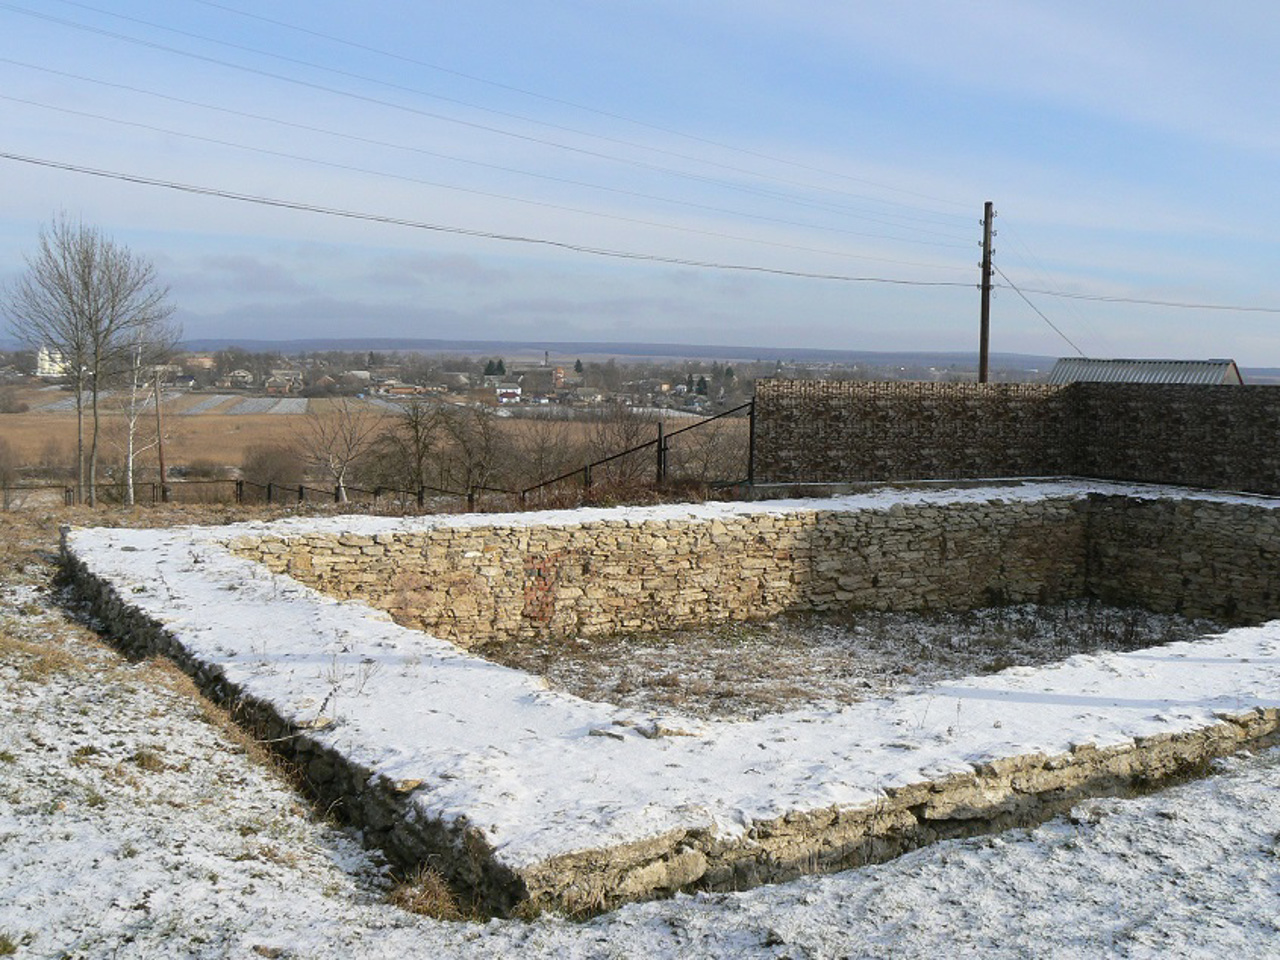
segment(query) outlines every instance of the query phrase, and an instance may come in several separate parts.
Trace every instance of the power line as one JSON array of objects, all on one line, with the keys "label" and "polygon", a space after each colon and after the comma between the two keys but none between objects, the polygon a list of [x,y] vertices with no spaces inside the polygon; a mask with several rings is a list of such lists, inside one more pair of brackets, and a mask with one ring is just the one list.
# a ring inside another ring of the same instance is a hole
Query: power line
[{"label": "power line", "polygon": [[[753,157],[906,195],[959,207],[965,204],[801,163],[796,161],[714,140],[613,112],[445,67],[440,65],[247,11],[210,0],[192,0],[203,5],[307,35],[492,87],[580,110],[600,116],[633,124],[659,132]],[[863,197],[869,201],[915,209],[919,208],[871,197]],[[960,219],[960,214],[935,214]],[[77,6],[86,6],[71,0],[61,0]]]},{"label": "power line", "polygon": [[[867,232],[791,220],[600,184],[514,168],[398,143],[370,138],[274,117],[237,110],[128,85],[53,69],[0,56],[0,62],[101,86],[130,92],[188,106],[369,145],[384,147],[497,171],[634,198],[654,201],[737,217],[836,234],[926,246],[967,248],[960,244]],[[26,99],[0,96],[2,98],[50,110],[83,116],[107,122],[136,126],[176,136],[196,138],[252,151],[254,147],[119,119]],[[442,184],[431,184],[449,189],[455,189]]]},{"label": "power line", "polygon": [[1019,295],[1043,321],[1082,357],[1086,356],[1083,351],[1034,304],[1007,276],[998,266],[992,264],[992,268],[1005,280],[1009,288]]},{"label": "power line", "polygon": [[550,239],[498,233],[328,207],[270,197],[245,194],[214,188],[94,168],[0,151],[0,158],[58,170],[192,194],[342,218],[476,238],[544,246],[603,257],[701,268],[853,283],[868,283],[920,287],[972,287],[971,283],[952,281],[927,281],[808,272],[746,264],[734,264],[595,247]]},{"label": "power line", "polygon": [[392,173],[199,135],[182,132],[150,124],[107,117],[98,114],[50,105],[0,94],[0,99],[39,107],[67,114],[231,148],[365,175],[448,190],[482,197],[635,225],[669,230],[694,235],[856,260],[940,269],[961,269],[942,265],[926,264],[862,255],[736,235],[584,209],[553,203],[442,183],[412,176]]},{"label": "power line", "polygon": [[1062,292],[1064,291],[1032,289],[1028,288],[1027,292],[1067,299],[1097,302],[1158,306],[1182,309],[1196,309],[1214,311],[1273,314],[1280,314],[1280,307],[1223,304],[1171,301],[1154,299]]},{"label": "power line", "polygon": [[[795,187],[866,200],[860,195],[764,174],[749,169],[620,139],[587,132],[491,108],[321,64],[227,41],[106,10],[72,0],[61,0],[66,4],[182,36],[372,84],[562,131],[634,149],[644,149],[657,153]],[[6,3],[0,3],[2,8],[55,23],[156,49],[270,77],[328,92],[413,112],[430,118],[608,160],[726,185],[722,182],[629,158],[623,158],[482,124],[410,108],[341,90],[239,65],[52,16],[35,12]],[[954,239],[961,238],[936,231],[922,231]],[[884,223],[872,216],[862,215],[863,219]],[[902,215],[886,213],[880,215],[905,219]]]},{"label": "power line", "polygon": [[[1005,233],[1013,235],[1014,241],[1027,255],[1029,261],[1021,257],[1015,249],[1014,256],[1025,264],[1036,276],[1037,280],[1049,289],[1058,290],[1049,275],[1048,271],[1015,229],[1010,227],[1007,217],[1005,223]],[[1095,325],[1074,303],[1067,303],[1071,313],[1075,320],[1086,328],[1090,337],[1101,342],[1110,349],[1109,340]]]}]

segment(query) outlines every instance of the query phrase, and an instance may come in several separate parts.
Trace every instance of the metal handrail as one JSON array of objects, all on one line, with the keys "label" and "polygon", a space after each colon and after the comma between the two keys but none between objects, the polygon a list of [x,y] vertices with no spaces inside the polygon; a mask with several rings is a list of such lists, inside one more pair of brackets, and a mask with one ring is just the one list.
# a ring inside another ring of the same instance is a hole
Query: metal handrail
[{"label": "metal handrail", "polygon": [[704,426],[711,422],[746,409],[754,409],[755,398],[728,410],[665,434],[660,420],[658,425],[659,435],[655,438],[606,457],[597,460],[548,480],[542,481],[518,492],[523,501],[532,492],[583,473],[586,484],[590,485],[591,472],[593,468],[659,444],[664,453],[670,438],[684,432]]}]

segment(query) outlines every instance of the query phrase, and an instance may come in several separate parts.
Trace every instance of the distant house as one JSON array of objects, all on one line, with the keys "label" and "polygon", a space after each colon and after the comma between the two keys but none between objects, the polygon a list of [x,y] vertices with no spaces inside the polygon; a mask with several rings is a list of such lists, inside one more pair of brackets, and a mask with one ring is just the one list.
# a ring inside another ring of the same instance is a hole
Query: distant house
[{"label": "distant house", "polygon": [[301,388],[301,378],[273,375],[264,380],[264,390],[269,395],[286,395],[294,393]]},{"label": "distant house", "polygon": [[522,394],[522,389],[521,384],[514,382],[503,382],[495,385],[495,394],[499,403],[504,404],[513,404],[520,403]]},{"label": "distant house", "polygon": [[411,384],[407,384],[397,380],[387,380],[375,386],[371,392],[383,396],[415,396],[425,392],[422,387]]},{"label": "distant house", "polygon": [[573,396],[575,401],[585,403],[600,403],[604,398],[604,392],[594,387],[578,387],[573,390]]},{"label": "distant house", "polygon": [[43,378],[57,378],[70,375],[70,367],[59,350],[43,346],[38,349],[36,357],[36,376]]},{"label": "distant house", "polygon": [[232,371],[225,376],[218,379],[216,385],[220,388],[248,389],[254,385],[255,379],[250,371],[242,369],[237,369]]},{"label": "distant house", "polygon": [[1057,385],[1079,382],[1099,382],[1167,384],[1242,385],[1243,380],[1235,361],[1230,359],[1186,360],[1065,358],[1056,361],[1050,374],[1049,383]]}]

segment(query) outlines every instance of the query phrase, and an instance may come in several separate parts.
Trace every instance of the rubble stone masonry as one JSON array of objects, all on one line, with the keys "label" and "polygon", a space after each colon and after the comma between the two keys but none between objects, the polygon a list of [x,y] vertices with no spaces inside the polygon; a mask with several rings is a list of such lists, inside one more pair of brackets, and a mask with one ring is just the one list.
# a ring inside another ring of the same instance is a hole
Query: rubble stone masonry
[{"label": "rubble stone masonry", "polygon": [[789,611],[962,609],[1002,603],[1051,602],[1086,596],[1244,623],[1280,614],[1280,510],[1247,502],[1095,496],[896,504],[886,507],[770,510],[715,518],[609,519],[580,522],[457,524],[436,518],[413,530],[371,535],[316,532],[238,540],[233,549],[333,596],[360,600],[389,612],[397,621],[467,646],[485,641],[654,631],[718,622],[767,619]]}]

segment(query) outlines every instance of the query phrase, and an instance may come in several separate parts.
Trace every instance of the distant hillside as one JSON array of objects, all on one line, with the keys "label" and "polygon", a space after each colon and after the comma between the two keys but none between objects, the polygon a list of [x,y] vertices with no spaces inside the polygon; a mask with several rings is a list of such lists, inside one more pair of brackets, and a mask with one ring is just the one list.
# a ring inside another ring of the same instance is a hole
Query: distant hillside
[{"label": "distant hillside", "polygon": [[[394,351],[436,354],[497,355],[540,354],[545,350],[559,356],[718,360],[725,361],[772,361],[845,364],[861,362],[883,365],[949,366],[956,364],[977,367],[977,354],[972,352],[882,351],[834,350],[808,348],[673,344],[669,343],[612,343],[589,341],[461,340],[395,338],[325,338],[288,340],[200,339],[185,341],[183,347],[195,351],[212,351],[235,346],[255,352],[273,351],[288,354],[322,351]],[[991,365],[1009,369],[1048,369],[1055,359],[1051,357],[1006,353],[992,353]]]}]

